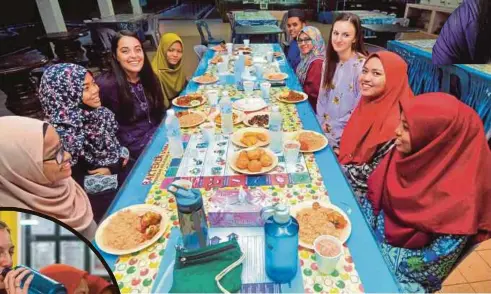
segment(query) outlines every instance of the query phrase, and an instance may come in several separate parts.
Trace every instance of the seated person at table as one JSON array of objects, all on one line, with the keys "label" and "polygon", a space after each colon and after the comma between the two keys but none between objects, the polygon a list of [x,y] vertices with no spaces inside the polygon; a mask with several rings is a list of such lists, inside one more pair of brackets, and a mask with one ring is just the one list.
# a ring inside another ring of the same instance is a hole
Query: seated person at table
[{"label": "seated person at table", "polygon": [[359,81],[361,88],[361,98],[345,128],[341,138],[338,158],[355,193],[363,196],[368,188],[366,182],[368,177],[376,167],[385,154],[387,154],[394,145],[395,136],[394,131],[400,120],[400,105],[409,101],[414,96],[408,83],[407,70],[407,63],[398,55],[388,51],[371,54],[364,65]]},{"label": "seated person at table", "polygon": [[62,284],[66,287],[68,294],[72,293],[77,294],[87,293],[88,294],[108,294],[119,293],[116,287],[101,277],[90,275],[84,271],[69,265],[61,264],[53,264],[40,269],[39,272],[44,275]]},{"label": "seated person at table", "polygon": [[491,2],[488,0],[465,0],[459,7],[455,9],[445,23],[432,50],[432,58],[433,64],[440,65],[463,64],[483,64],[491,62],[491,45],[488,40],[491,35]]},{"label": "seated person at table", "polygon": [[186,84],[186,79],[183,67],[183,44],[181,39],[177,34],[171,33],[167,33],[162,36],[155,56],[152,62],[152,67],[159,80],[164,98],[164,104],[167,109],[170,105],[171,100],[178,96],[179,94],[184,88]]},{"label": "seated person at table", "polygon": [[158,127],[164,116],[164,101],[161,89],[150,63],[136,34],[128,31],[120,31],[112,41],[112,60],[111,71],[97,77],[96,81],[100,88],[100,95],[103,105],[113,111],[119,126],[117,134],[120,143],[130,150],[130,166],[138,158]]},{"label": "seated person at table", "polygon": [[288,46],[288,50],[286,54],[287,59],[289,63],[293,69],[295,71],[301,59],[300,54],[300,50],[296,39],[297,39],[298,35],[303,28],[306,24],[304,11],[299,9],[290,9],[287,13],[287,22],[286,24],[288,33],[291,40],[290,41]]},{"label": "seated person at table", "polygon": [[459,257],[474,245],[491,237],[491,183],[488,178],[491,173],[491,153],[487,146],[481,120],[473,109],[446,93],[428,93],[416,97],[406,105],[402,105],[401,121],[396,130],[396,147],[387,154],[368,180],[368,194],[359,198],[362,210],[380,245],[382,253],[391,269],[400,283],[404,292],[433,292],[439,290],[443,281],[449,274]]},{"label": "seated person at table", "polygon": [[71,177],[71,155],[64,150],[61,140],[54,127],[45,122],[31,118],[16,116],[0,117],[0,138],[9,138],[0,140],[0,207],[14,207],[28,209],[49,215],[63,222],[79,232],[90,241],[94,236],[96,227],[90,202],[85,192]]},{"label": "seated person at table", "polygon": [[[92,74],[80,65],[63,63],[49,67],[42,76],[39,93],[39,98],[44,112],[50,124],[55,127],[60,136],[65,150],[71,154],[72,176],[88,193],[95,194],[104,190],[115,190],[118,183],[113,183],[116,187],[106,187],[94,190],[93,187],[84,187],[84,177],[92,175],[101,175],[105,176],[118,175],[126,164],[129,157],[129,151],[120,144],[116,136],[118,125],[112,112],[101,104],[99,96],[99,89],[94,80]],[[112,182],[108,176],[106,180],[101,182]],[[124,180],[119,178],[119,184]]]},{"label": "seated person at table", "polygon": [[317,118],[331,146],[337,149],[343,131],[354,109],[358,104],[360,97],[359,77],[367,54],[364,48],[363,37],[363,33],[358,16],[350,13],[343,13],[338,16],[334,22],[331,30],[330,37],[327,47],[326,59],[323,65],[322,81],[316,106]]},{"label": "seated person at table", "polygon": [[308,95],[308,99],[315,113],[317,103],[317,99],[319,92],[321,81],[323,60],[324,61],[326,53],[326,49],[324,40],[320,32],[317,28],[310,26],[306,26],[301,31],[297,39],[297,41],[300,47],[301,56],[301,60],[296,70],[296,74],[303,88],[304,92]]}]

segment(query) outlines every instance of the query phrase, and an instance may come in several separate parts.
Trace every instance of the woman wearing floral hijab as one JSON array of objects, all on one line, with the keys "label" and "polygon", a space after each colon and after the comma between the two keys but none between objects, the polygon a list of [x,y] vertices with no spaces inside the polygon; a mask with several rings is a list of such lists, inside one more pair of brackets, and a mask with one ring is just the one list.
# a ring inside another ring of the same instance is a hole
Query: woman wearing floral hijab
[{"label": "woman wearing floral hijab", "polygon": [[[91,73],[81,66],[67,63],[55,65],[47,69],[42,78],[40,86],[40,100],[44,111],[49,121],[56,129],[60,136],[64,146],[72,157],[71,163],[74,168],[73,176],[85,189],[88,193],[93,194],[106,190],[117,188],[117,175],[125,164],[125,158],[130,157],[127,149],[121,146],[116,136],[118,126],[113,113],[108,109],[101,106],[98,87],[95,83]],[[86,175],[96,175],[91,177]]]},{"label": "woman wearing floral hijab", "polygon": [[323,61],[325,60],[326,50],[325,42],[320,32],[317,28],[310,26],[305,26],[302,30],[297,39],[301,54],[301,60],[297,67],[296,72],[304,91],[307,95],[310,103],[315,113],[317,102],[317,100],[321,83]]}]

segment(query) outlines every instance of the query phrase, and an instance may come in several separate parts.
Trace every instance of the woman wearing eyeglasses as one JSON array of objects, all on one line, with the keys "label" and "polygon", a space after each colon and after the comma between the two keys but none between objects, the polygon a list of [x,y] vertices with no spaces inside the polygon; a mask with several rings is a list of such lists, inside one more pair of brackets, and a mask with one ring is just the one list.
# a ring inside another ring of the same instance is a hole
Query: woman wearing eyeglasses
[{"label": "woman wearing eyeglasses", "polygon": [[301,54],[301,60],[296,70],[296,74],[299,79],[304,91],[309,96],[307,97],[315,113],[316,109],[317,99],[321,82],[322,68],[326,50],[324,40],[320,32],[317,28],[310,26],[306,26],[301,31],[297,39]]},{"label": "woman wearing eyeglasses", "polygon": [[356,15],[349,13],[343,13],[336,18],[332,27],[328,44],[327,49],[326,59],[323,66],[322,75],[322,83],[320,89],[316,107],[317,113],[317,118],[322,128],[328,139],[330,145],[338,152],[339,142],[344,129],[353,111],[357,105],[361,96],[360,87],[358,80],[362,70],[366,57],[366,52],[364,48],[363,37],[360,20]]},{"label": "woman wearing eyeglasses", "polygon": [[40,101],[49,122],[55,127],[61,138],[65,148],[72,156],[71,163],[73,167],[73,177],[84,188],[86,192],[97,197],[93,199],[93,206],[96,210],[96,219],[104,213],[110,204],[118,186],[124,179],[118,176],[125,166],[129,157],[129,151],[121,145],[116,136],[118,125],[114,115],[108,108],[101,106],[99,95],[99,88],[95,83],[91,73],[81,66],[74,64],[62,63],[50,67],[45,71],[40,84]]},{"label": "woman wearing eyeglasses", "polygon": [[58,219],[76,230],[89,240],[93,239],[96,228],[91,205],[86,193],[71,177],[71,155],[64,150],[59,136],[54,127],[43,121],[19,116],[0,117],[0,170],[0,207],[15,207],[33,210],[49,215]]}]

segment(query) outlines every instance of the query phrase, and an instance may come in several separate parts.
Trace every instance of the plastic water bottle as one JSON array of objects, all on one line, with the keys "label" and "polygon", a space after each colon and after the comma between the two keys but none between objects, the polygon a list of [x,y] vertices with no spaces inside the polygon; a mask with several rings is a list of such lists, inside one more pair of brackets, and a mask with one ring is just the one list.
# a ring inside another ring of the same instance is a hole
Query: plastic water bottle
[{"label": "plastic water bottle", "polygon": [[183,156],[184,151],[182,138],[181,134],[179,121],[175,114],[175,112],[172,108],[167,111],[167,116],[165,122],[167,133],[169,149],[169,153],[172,158],[178,158]]},{"label": "plastic water bottle", "polygon": [[245,68],[245,57],[240,50],[239,53],[238,60],[235,62],[234,67],[234,73],[236,86],[240,88],[239,86],[242,80],[242,74]]},{"label": "plastic water bottle", "polygon": [[232,104],[230,100],[230,98],[228,94],[228,91],[223,91],[222,93],[222,97],[220,101],[221,124],[221,126],[223,135],[224,134],[231,134],[233,131],[233,121]]},{"label": "plastic water bottle", "polygon": [[265,208],[260,212],[263,218],[267,217],[264,228],[265,234],[265,260],[266,272],[269,278],[274,281],[280,283],[288,283],[294,278],[297,272],[298,262],[299,225],[296,219],[290,216],[290,212],[288,207],[282,204]]},{"label": "plastic water bottle", "polygon": [[270,147],[273,152],[278,153],[282,151],[282,117],[279,108],[280,107],[276,105],[272,107],[272,111],[270,115],[269,126],[270,135],[271,139]]},{"label": "plastic water bottle", "polygon": [[24,268],[28,269],[31,273],[23,278],[20,283],[21,288],[23,288],[24,284],[29,276],[32,274],[33,278],[29,287],[28,292],[30,294],[67,294],[67,291],[64,285],[36,271],[29,267],[22,265],[20,265],[13,268],[5,268],[0,274],[5,278],[8,272],[20,268]]}]

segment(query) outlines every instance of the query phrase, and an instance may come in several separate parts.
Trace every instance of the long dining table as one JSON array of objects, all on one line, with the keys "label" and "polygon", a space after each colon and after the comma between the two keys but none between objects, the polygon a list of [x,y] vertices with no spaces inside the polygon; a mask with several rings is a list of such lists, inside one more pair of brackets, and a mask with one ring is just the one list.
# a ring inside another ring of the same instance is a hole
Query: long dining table
[{"label": "long dining table", "polygon": [[[300,169],[292,172],[279,167],[268,175],[246,176],[228,172],[228,148],[226,135],[218,140],[219,149],[212,151],[214,166],[204,167],[209,160],[200,157],[208,152],[200,149],[198,128],[183,129],[185,152],[182,159],[170,158],[167,147],[166,126],[162,123],[140,158],[110,207],[106,217],[130,206],[144,203],[158,206],[165,210],[169,217],[166,221],[174,227],[178,227],[177,209],[174,197],[165,189],[175,179],[187,179],[193,181],[193,186],[201,191],[207,212],[210,208],[209,199],[219,191],[235,191],[242,189],[259,192],[273,202],[280,202],[292,206],[307,200],[314,200],[332,203],[342,209],[348,217],[352,225],[351,235],[343,247],[344,256],[334,272],[328,275],[324,275],[318,272],[314,251],[300,247],[298,251],[304,288],[304,293],[319,292],[339,293],[362,292],[400,292],[399,286],[378,246],[373,234],[364,218],[353,193],[344,175],[334,152],[329,146],[315,153],[303,153]],[[122,293],[147,293],[152,292],[162,259],[167,250],[175,250],[166,248],[170,234],[168,229],[156,243],[138,252],[122,256],[111,255],[101,250],[94,240],[94,244],[113,271]],[[286,86],[271,88],[271,98],[268,105],[278,104],[283,117],[283,131],[290,132],[304,129],[322,133],[321,128],[308,101],[292,104],[281,103],[275,99],[279,93],[288,89],[302,92],[302,88],[290,65],[286,61],[285,56],[281,55],[276,61],[268,65],[270,71],[280,71],[287,74]],[[233,100],[244,98],[244,92],[236,89],[232,74],[223,83],[200,85],[191,80],[181,95],[198,92],[204,93],[211,88],[219,91],[228,90]],[[206,73],[216,75],[218,66],[210,63],[216,52],[210,48],[204,55],[193,76],[200,76]],[[264,57],[268,51],[282,52],[280,44],[251,44],[255,59]],[[213,110],[207,103],[194,109],[207,113]],[[235,130],[245,127],[241,124],[237,124]],[[260,91],[256,89],[255,94],[260,95]]]}]

